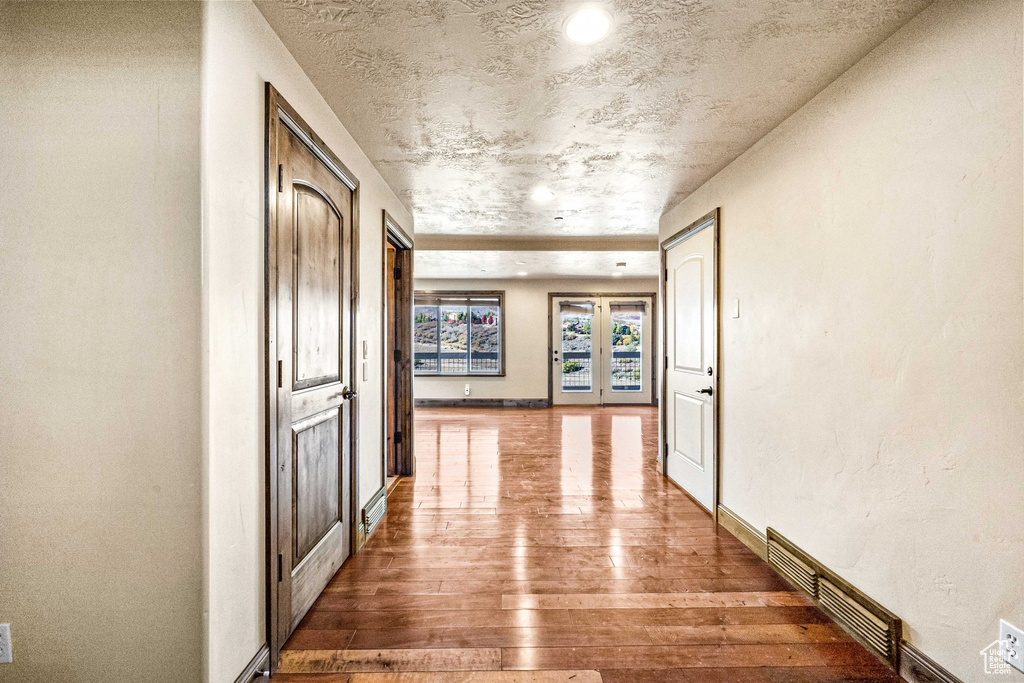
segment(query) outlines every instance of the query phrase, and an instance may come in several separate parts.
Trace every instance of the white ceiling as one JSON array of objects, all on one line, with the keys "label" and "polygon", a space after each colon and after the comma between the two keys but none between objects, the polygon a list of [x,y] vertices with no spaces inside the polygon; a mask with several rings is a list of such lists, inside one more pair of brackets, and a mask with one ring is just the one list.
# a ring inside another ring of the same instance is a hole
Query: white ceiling
[{"label": "white ceiling", "polygon": [[[571,44],[560,27],[583,2],[547,0],[257,0],[259,8],[373,162],[415,215],[416,234],[517,235],[654,235],[662,212],[711,177],[923,8],[930,0],[602,0],[616,22],[610,37],[592,46]],[[531,189],[540,183],[552,188],[557,198],[543,206],[528,199]]]},{"label": "white ceiling", "polygon": [[[488,250],[470,251],[448,250],[441,251],[417,249],[414,254],[414,273],[416,279],[464,279],[517,278],[519,272],[527,272],[526,278],[596,278],[613,277],[613,272],[621,272],[623,278],[644,277],[657,278],[660,258],[657,251],[492,251]],[[626,262],[626,268],[616,268],[618,262]]]}]

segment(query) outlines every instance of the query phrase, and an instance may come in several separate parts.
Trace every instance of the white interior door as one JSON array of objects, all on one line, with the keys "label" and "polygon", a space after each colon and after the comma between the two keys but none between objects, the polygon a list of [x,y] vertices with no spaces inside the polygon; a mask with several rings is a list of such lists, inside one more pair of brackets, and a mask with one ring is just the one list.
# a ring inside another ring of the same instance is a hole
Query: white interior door
[{"label": "white interior door", "polygon": [[717,504],[715,437],[717,416],[714,393],[717,389],[716,344],[716,222],[711,218],[703,229],[699,229],[666,251],[666,389],[663,403],[666,449],[666,474],[711,512]]},{"label": "white interior door", "polygon": [[650,404],[652,400],[652,337],[654,332],[652,324],[652,312],[653,300],[649,297],[615,297],[601,298],[602,336],[602,400],[603,404]]},{"label": "white interior door", "polygon": [[592,405],[601,403],[602,369],[600,344],[601,332],[600,297],[557,297],[552,300],[552,398],[555,405]]}]

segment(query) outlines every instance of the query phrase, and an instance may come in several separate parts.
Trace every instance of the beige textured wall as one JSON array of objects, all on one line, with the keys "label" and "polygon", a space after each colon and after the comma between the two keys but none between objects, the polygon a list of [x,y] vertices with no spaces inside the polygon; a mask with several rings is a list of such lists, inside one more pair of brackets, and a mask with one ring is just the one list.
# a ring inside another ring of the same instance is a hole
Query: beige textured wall
[{"label": "beige textured wall", "polygon": [[503,280],[496,279],[474,280],[447,280],[417,279],[414,287],[419,291],[504,291],[506,314],[506,377],[416,377],[414,381],[414,396],[419,399],[465,398],[464,387],[468,383],[471,389],[470,398],[505,399],[547,399],[548,393],[548,300],[548,292],[658,292],[658,280],[653,278],[606,278],[557,280],[531,279]]},{"label": "beige textured wall", "polygon": [[248,0],[241,2],[210,2],[205,5],[203,80],[204,266],[204,338],[207,484],[208,677],[211,682],[233,681],[264,641],[264,387],[262,382],[264,206],[264,81],[270,81],[360,180],[359,221],[359,314],[356,341],[369,340],[369,382],[359,382],[360,481],[359,500],[364,504],[380,486],[382,468],[380,354],[380,308],[382,284],[382,209],[387,209],[408,233],[413,231],[411,218],[257,10]]},{"label": "beige textured wall", "polygon": [[721,206],[721,288],[723,300],[741,299],[741,318],[723,320],[721,374],[721,501],[760,530],[775,528],[906,620],[906,638],[965,681],[985,681],[979,651],[997,637],[999,617],[1024,625],[1024,527],[1011,521],[1024,504],[1024,318],[1021,24],[1020,0],[979,0],[935,3],[661,220],[663,238],[717,206]]},{"label": "beige textured wall", "polygon": [[0,622],[11,622],[15,663],[0,665],[0,680],[24,683],[202,680],[200,357],[200,9],[199,4],[0,2],[0,263],[0,542]]}]

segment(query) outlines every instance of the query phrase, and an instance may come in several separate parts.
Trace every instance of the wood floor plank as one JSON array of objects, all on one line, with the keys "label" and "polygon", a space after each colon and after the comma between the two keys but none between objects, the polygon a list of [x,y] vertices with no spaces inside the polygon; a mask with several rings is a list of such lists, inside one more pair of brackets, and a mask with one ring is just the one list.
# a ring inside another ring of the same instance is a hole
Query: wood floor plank
[{"label": "wood floor plank", "polygon": [[416,478],[400,480],[388,499],[388,513],[360,551],[346,562],[296,630],[282,653],[282,683],[798,683],[853,681],[869,683],[899,680],[744,546],[662,476],[657,467],[658,432],[655,409],[641,406],[616,408],[496,409],[418,409],[415,423]]},{"label": "wood floor plank", "polygon": [[497,648],[449,649],[393,649],[376,648],[365,650],[328,649],[324,650],[286,650],[281,652],[280,669],[281,673],[324,673],[414,671],[471,671],[500,669],[501,659],[501,650]]}]

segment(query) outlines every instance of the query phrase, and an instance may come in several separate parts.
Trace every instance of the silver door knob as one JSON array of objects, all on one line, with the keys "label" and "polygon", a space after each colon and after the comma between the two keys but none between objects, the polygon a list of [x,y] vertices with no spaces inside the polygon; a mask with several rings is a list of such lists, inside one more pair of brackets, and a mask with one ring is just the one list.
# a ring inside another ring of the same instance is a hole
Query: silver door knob
[{"label": "silver door knob", "polygon": [[342,391],[341,395],[344,400],[349,400],[353,398],[357,395],[357,392],[352,390],[347,386],[345,386]]}]

